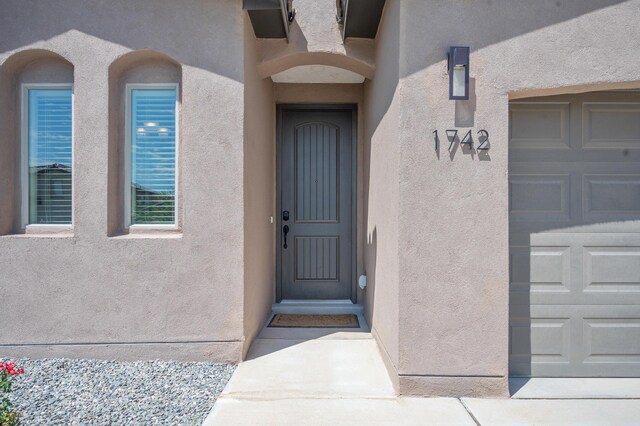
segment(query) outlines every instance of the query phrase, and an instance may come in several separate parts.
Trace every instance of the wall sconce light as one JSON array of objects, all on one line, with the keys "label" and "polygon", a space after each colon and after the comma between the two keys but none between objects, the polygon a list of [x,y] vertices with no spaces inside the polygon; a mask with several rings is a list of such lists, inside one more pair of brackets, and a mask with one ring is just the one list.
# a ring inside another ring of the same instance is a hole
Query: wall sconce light
[{"label": "wall sconce light", "polygon": [[452,46],[447,54],[449,79],[449,100],[469,100],[469,67],[470,47]]}]

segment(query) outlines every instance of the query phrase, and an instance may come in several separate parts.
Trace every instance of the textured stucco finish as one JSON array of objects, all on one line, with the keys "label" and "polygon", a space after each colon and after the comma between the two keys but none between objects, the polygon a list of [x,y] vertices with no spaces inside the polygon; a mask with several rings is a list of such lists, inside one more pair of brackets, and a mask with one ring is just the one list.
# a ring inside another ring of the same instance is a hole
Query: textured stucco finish
[{"label": "textured stucco finish", "polygon": [[[135,344],[171,342],[185,346],[175,356],[189,358],[240,360],[243,336],[244,223],[243,214],[243,95],[243,18],[240,1],[193,1],[186,4],[169,1],[91,2],[68,0],[53,7],[42,1],[1,1],[0,6],[0,66],[3,71],[2,88],[11,87],[13,79],[20,78],[26,63],[12,66],[22,50],[39,49],[54,52],[74,66],[74,226],[72,234],[64,236],[14,235],[19,229],[5,224],[6,211],[2,209],[4,237],[0,237],[0,288],[12,298],[2,300],[0,342],[4,356],[21,353],[14,345],[27,344],[51,345],[77,343],[127,343],[104,352],[123,359],[135,350]],[[160,234],[107,236],[109,133],[109,66],[129,52],[149,49],[168,56],[182,67],[180,155],[183,226],[179,235]],[[17,135],[2,133],[2,147],[15,146]],[[76,354],[96,356],[102,345]],[[4,129],[12,117],[2,116]],[[205,352],[200,348],[207,342],[212,343]]]},{"label": "textured stucco finish", "polygon": [[245,270],[244,285],[244,334],[245,338],[244,355],[248,351],[250,344],[261,329],[271,311],[271,305],[275,299],[275,246],[276,218],[275,195],[276,187],[275,180],[276,162],[274,89],[271,79],[259,77],[256,69],[257,59],[256,41],[249,20],[245,18],[245,66],[244,157],[243,171],[244,187],[244,266]]},{"label": "textured stucco finish", "polygon": [[365,272],[368,279],[363,301],[366,317],[378,342],[393,383],[397,386],[397,368],[399,357],[399,259],[398,222],[399,216],[400,126],[400,105],[401,93],[399,77],[400,10],[399,3],[387,2],[376,40],[376,56],[385,59],[378,64],[373,79],[364,83],[365,123],[365,133],[366,145],[364,159],[364,208],[366,237],[364,259]]},{"label": "textured stucco finish", "polygon": [[[508,189],[507,179],[508,101],[510,95],[537,94],[552,88],[557,92],[628,86],[640,78],[640,55],[620,55],[619,45],[629,52],[640,52],[640,29],[632,23],[640,16],[640,1],[541,2],[484,1],[476,2],[392,1],[400,4],[400,95],[399,250],[399,368],[401,393],[464,395],[472,382],[475,395],[507,395],[508,321]],[[448,80],[444,53],[449,45],[471,45],[472,98],[469,102],[447,100]],[[438,129],[441,135],[451,127],[489,130],[491,134],[491,149],[485,154],[459,149],[450,155],[444,143],[438,158],[433,150],[432,131]],[[434,388],[437,382],[448,384]]]},{"label": "textured stucco finish", "polygon": [[[366,136],[365,181],[367,245],[365,251],[365,266],[370,285],[365,296],[365,311],[383,352],[387,353],[390,374],[396,377],[401,394],[507,396],[508,318],[508,190],[507,181],[508,99],[512,97],[603,89],[638,87],[640,57],[619,56],[611,46],[629,45],[629,37],[636,41],[638,32],[624,16],[639,15],[639,2],[540,2],[536,3],[496,1],[445,3],[388,0],[375,45],[376,69],[372,80],[365,82]],[[445,54],[449,45],[471,45],[471,101],[449,102]],[[488,130],[491,134],[491,150],[485,153],[458,148],[449,154],[443,134],[449,128]],[[438,129],[442,140],[439,156],[433,150],[432,131]],[[635,41],[628,51],[637,51],[640,43]]]},{"label": "textured stucco finish", "polygon": [[[298,0],[290,40],[255,40],[238,1],[117,1],[106,3],[64,0],[55,9],[40,1],[0,0],[0,143],[0,240],[0,288],[13,294],[0,311],[0,345],[7,354],[65,353],[72,350],[55,344],[123,343],[119,345],[72,346],[74,355],[143,357],[142,342],[185,358],[240,359],[265,319],[274,294],[274,228],[269,219],[275,213],[275,103],[358,103],[358,118],[358,270],[368,274],[369,287],[358,293],[392,379],[401,393],[414,395],[507,396],[508,354],[508,100],[517,98],[605,89],[640,88],[640,14],[640,0],[540,1],[535,2],[499,0],[462,1],[387,0],[377,40],[341,40],[334,15],[335,0]],[[180,180],[182,225],[179,233],[126,234],[121,226],[119,96],[124,81],[150,78],[181,78]],[[18,218],[17,81],[45,75],[69,80],[71,68],[75,90],[74,129],[74,230],[60,235],[19,234]],[[274,85],[267,77],[291,67],[310,64],[338,66],[368,77],[363,85]],[[471,46],[471,101],[449,101],[445,53],[450,45]],[[448,153],[444,130],[452,128],[490,131],[492,149],[483,153],[458,146]],[[433,152],[433,130],[441,134],[441,151]]]},{"label": "textured stucco finish", "polygon": [[369,78],[373,75],[374,67],[374,44],[372,40],[364,39],[349,39],[343,42],[340,28],[335,18],[336,12],[336,5],[335,0],[296,0],[294,6],[297,12],[295,20],[291,24],[289,34],[289,40],[260,40],[258,46],[258,71],[261,76],[266,77],[296,66],[315,64],[333,66],[346,69]]},{"label": "textured stucco finish", "polygon": [[406,396],[419,396],[436,397],[447,395],[458,397],[507,397],[508,381],[508,376],[496,377],[462,376],[458,375],[450,376],[434,376],[404,375],[399,377],[399,394]]},{"label": "textured stucco finish", "polygon": [[195,342],[183,343],[162,342],[154,343],[95,344],[49,345],[0,345],[0,352],[3,356],[10,356],[14,358],[81,358],[128,361],[145,360],[178,360],[186,362],[211,361],[230,363],[237,363],[239,355],[242,350],[242,342]]}]

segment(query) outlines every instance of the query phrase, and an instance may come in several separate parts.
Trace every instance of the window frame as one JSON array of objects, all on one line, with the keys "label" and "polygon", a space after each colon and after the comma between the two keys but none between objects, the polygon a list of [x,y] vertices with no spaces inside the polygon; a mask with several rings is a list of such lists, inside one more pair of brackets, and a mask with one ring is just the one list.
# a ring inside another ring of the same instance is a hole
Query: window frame
[{"label": "window frame", "polygon": [[[55,231],[72,229],[75,222],[75,190],[76,190],[74,169],[75,159],[75,96],[73,83],[21,83],[21,89],[20,130],[21,146],[20,165],[21,171],[20,175],[21,183],[21,226],[25,231],[32,230],[44,231],[49,230]],[[29,180],[29,90],[61,90],[64,89],[71,90],[71,180],[72,184],[71,197],[71,224],[46,224],[30,223],[29,214],[30,187]]]},{"label": "window frame", "polygon": [[[127,230],[178,230],[180,221],[179,214],[179,138],[180,129],[179,122],[179,83],[127,83],[125,86],[125,102],[124,119],[125,123],[124,154],[124,228]],[[131,152],[132,142],[131,138],[132,126],[132,91],[137,89],[144,90],[159,90],[174,89],[176,98],[175,101],[175,150],[174,167],[175,171],[174,218],[174,223],[170,224],[132,224],[131,187]]]}]

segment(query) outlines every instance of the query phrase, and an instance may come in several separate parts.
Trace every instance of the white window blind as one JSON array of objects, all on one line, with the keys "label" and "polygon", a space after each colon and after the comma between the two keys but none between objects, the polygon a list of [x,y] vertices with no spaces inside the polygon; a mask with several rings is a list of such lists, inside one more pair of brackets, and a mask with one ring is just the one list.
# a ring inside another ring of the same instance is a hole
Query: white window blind
[{"label": "white window blind", "polygon": [[72,92],[71,88],[41,89],[29,88],[27,94],[28,110],[27,121],[28,169],[29,173],[28,180],[29,187],[28,220],[30,224],[71,224],[72,220]]},{"label": "white window blind", "polygon": [[176,216],[176,88],[132,88],[130,94],[131,113],[130,120],[130,198],[130,224],[165,225],[175,224]]}]

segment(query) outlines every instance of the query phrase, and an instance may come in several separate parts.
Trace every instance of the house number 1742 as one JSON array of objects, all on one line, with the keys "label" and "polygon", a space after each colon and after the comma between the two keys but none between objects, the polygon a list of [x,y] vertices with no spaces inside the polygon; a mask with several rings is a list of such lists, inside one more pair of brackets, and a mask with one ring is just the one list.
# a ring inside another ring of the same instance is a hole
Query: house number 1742
[{"label": "house number 1742", "polygon": [[[445,131],[449,145],[448,150],[451,150],[457,140],[462,145],[467,145],[473,149],[474,141],[471,128],[460,140],[458,133],[459,133],[458,129],[448,129]],[[478,145],[476,150],[489,150],[489,131],[482,129],[476,132]],[[434,134],[435,150],[439,151],[439,139],[438,130],[434,130],[433,133]]]}]

